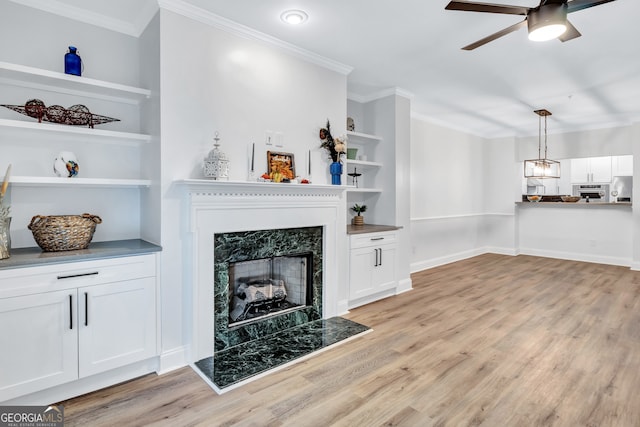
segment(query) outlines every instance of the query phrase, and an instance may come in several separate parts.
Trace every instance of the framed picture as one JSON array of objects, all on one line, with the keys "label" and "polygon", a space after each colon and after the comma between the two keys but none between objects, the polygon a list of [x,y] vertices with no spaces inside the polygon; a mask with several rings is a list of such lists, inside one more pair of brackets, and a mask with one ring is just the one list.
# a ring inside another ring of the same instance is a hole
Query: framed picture
[{"label": "framed picture", "polygon": [[268,173],[274,182],[281,182],[284,180],[290,180],[296,178],[294,155],[291,153],[267,151],[267,157]]}]

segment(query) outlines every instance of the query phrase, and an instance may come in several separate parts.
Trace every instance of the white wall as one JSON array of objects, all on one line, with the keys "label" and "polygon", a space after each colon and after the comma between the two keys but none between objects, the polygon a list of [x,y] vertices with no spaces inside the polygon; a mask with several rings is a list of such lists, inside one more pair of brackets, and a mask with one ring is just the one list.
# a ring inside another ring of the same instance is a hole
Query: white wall
[{"label": "white wall", "polygon": [[[411,155],[410,170],[411,192],[411,238],[412,242],[411,269],[416,271],[478,254],[484,244],[482,240],[485,208],[485,199],[490,191],[486,186],[489,178],[485,176],[485,141],[481,138],[437,125],[414,117],[411,122]],[[489,201],[492,206],[501,207],[499,201]]]},{"label": "white wall", "polygon": [[[221,148],[230,158],[231,180],[246,180],[249,160],[249,143],[256,142],[256,168],[259,173],[266,171],[266,147],[263,143],[265,130],[284,131],[284,146],[272,149],[294,153],[297,160],[303,163],[308,149],[313,151],[312,180],[316,184],[328,183],[328,160],[319,147],[318,131],[329,118],[335,135],[345,132],[346,102],[346,76],[299,59],[264,43],[241,37],[162,9],[160,13],[162,153],[162,251],[163,353],[179,352],[188,342],[190,313],[189,284],[183,276],[184,263],[191,261],[183,256],[190,243],[183,241],[182,191],[174,185],[174,181],[186,178],[202,178],[202,161],[212,146],[214,132],[220,131]],[[338,259],[347,260],[346,239],[339,246],[344,249]],[[346,261],[339,266],[346,283]]]}]

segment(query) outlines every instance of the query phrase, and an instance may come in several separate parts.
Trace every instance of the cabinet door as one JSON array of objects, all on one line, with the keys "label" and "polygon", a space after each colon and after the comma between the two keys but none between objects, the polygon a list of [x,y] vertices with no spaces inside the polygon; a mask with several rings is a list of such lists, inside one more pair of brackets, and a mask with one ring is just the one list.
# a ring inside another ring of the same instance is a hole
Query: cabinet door
[{"label": "cabinet door", "polygon": [[590,178],[589,159],[585,158],[580,158],[576,159],[571,159],[571,183],[583,183],[590,182]]},{"label": "cabinet door", "polygon": [[78,329],[76,303],[76,289],[69,291],[59,291],[0,299],[0,337],[2,337],[2,351],[0,351],[0,402],[77,379],[78,375],[77,364],[78,360],[77,337]]},{"label": "cabinet door", "polygon": [[366,247],[351,250],[350,261],[350,274],[349,295],[350,299],[355,299],[370,295],[375,292],[375,287],[372,278],[372,273],[375,266],[377,257],[376,253],[372,247]]},{"label": "cabinet door", "polygon": [[595,182],[610,183],[612,178],[612,161],[610,155],[605,157],[595,157],[590,159],[591,177],[591,182]]},{"label": "cabinet door", "polygon": [[633,155],[625,155],[621,156],[613,156],[613,167],[612,176],[633,176]]},{"label": "cabinet door", "polygon": [[80,327],[79,332],[79,376],[84,377],[152,357],[156,354],[156,303],[155,278],[152,277],[87,287],[78,289]]},{"label": "cabinet door", "polygon": [[387,245],[379,247],[378,261],[374,265],[372,277],[373,283],[373,287],[376,291],[380,291],[396,287],[396,276],[395,272],[396,266],[396,249],[395,245]]}]

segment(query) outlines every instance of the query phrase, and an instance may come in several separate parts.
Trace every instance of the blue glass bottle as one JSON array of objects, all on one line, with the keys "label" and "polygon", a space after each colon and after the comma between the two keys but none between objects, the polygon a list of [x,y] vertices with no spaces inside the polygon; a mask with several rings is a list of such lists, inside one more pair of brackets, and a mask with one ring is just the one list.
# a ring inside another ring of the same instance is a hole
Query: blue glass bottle
[{"label": "blue glass bottle", "polygon": [[65,54],[65,73],[74,75],[81,76],[81,72],[82,64],[81,57],[77,53],[77,49],[73,46],[69,46],[69,52]]}]

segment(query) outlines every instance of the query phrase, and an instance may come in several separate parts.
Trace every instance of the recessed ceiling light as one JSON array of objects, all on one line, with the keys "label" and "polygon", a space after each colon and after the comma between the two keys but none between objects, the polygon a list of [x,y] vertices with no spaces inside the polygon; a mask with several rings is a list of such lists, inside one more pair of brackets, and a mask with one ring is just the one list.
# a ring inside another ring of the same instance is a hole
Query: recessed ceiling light
[{"label": "recessed ceiling light", "polygon": [[281,20],[286,23],[293,25],[298,25],[303,23],[308,20],[308,14],[301,10],[287,10],[280,15]]}]

